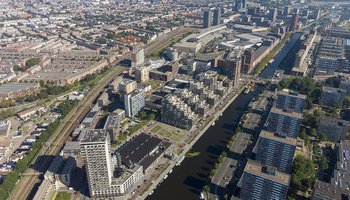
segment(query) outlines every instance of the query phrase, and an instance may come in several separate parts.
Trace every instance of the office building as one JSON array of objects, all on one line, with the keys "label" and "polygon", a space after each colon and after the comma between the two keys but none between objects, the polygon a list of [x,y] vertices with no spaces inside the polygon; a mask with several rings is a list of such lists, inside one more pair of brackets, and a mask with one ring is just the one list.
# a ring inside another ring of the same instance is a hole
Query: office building
[{"label": "office building", "polygon": [[203,28],[209,28],[211,26],[212,22],[213,15],[212,11],[208,10],[206,11],[204,11],[203,22]]},{"label": "office building", "polygon": [[303,113],[304,106],[306,102],[307,96],[305,95],[299,94],[298,92],[287,89],[283,89],[283,90],[277,92],[276,108],[288,110],[293,110],[294,112]]},{"label": "office building", "polygon": [[276,167],[280,171],[287,173],[291,173],[292,164],[297,143],[297,139],[288,137],[283,135],[262,130],[260,133],[256,148],[256,160],[265,164],[269,166]]},{"label": "office building", "polygon": [[221,24],[221,9],[216,9],[214,10],[213,21],[213,25],[215,26]]},{"label": "office building", "polygon": [[294,15],[293,13],[291,27],[293,31],[296,31],[298,29],[299,17],[299,13],[295,13]]},{"label": "office building", "polygon": [[236,11],[241,11],[247,9],[247,0],[235,0],[235,7]]},{"label": "office building", "polygon": [[136,67],[144,63],[145,60],[144,56],[145,58],[144,53],[144,49],[137,49],[133,51],[131,55],[131,57],[132,67]]},{"label": "office building", "polygon": [[291,176],[272,167],[265,166],[259,162],[251,160],[248,160],[243,172],[242,178],[241,199],[244,200],[269,199],[286,199],[287,195],[288,188]]},{"label": "office building", "polygon": [[267,122],[266,126],[268,131],[269,131],[290,137],[292,137],[296,138],[298,135],[300,128],[302,120],[302,114],[300,113],[294,112],[291,110],[286,110],[280,109],[273,107],[270,112]]},{"label": "office building", "polygon": [[323,86],[322,89],[321,99],[320,100],[322,104],[329,106],[333,106],[337,104],[342,105],[343,103],[346,92],[346,90],[338,88],[329,87],[327,86]]},{"label": "office building", "polygon": [[84,130],[80,139],[81,154],[85,163],[88,180],[89,189],[91,197],[99,199],[123,195],[129,191],[143,176],[143,170],[142,166],[135,164],[131,164],[127,167],[123,167],[121,164],[121,159],[119,154],[110,154],[110,146],[108,134],[105,130],[99,129],[91,129],[89,130]]},{"label": "office building", "polygon": [[136,115],[144,108],[145,104],[145,95],[143,90],[136,90],[129,94],[124,94],[124,101],[125,109],[125,113],[127,117],[133,117]]},{"label": "office building", "polygon": [[343,120],[330,117],[322,116],[324,117],[321,117],[318,127],[318,135],[325,134],[329,140],[334,141],[339,141],[345,139],[348,134],[348,132],[350,129],[350,122]]},{"label": "office building", "polygon": [[277,12],[278,12],[277,8],[272,8],[274,9],[270,9],[270,20],[273,22],[275,22],[277,17]]}]

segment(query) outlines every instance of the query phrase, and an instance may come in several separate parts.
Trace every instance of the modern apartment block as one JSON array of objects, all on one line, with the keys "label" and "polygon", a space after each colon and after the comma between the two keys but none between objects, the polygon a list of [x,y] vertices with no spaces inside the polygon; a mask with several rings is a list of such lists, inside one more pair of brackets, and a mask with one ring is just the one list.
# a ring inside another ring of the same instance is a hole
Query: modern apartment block
[{"label": "modern apartment block", "polygon": [[335,106],[333,105],[338,104],[342,105],[343,103],[346,92],[346,90],[344,89],[336,88],[325,86],[322,87],[322,92],[320,101],[325,105],[330,106]]},{"label": "modern apartment block", "polygon": [[245,167],[244,172],[242,176],[242,183],[241,194],[240,198],[244,200],[269,199],[286,199],[287,195],[288,188],[290,180],[290,175],[280,171],[274,168],[265,166],[259,162],[251,160],[248,161]]},{"label": "modern apartment block", "polygon": [[279,170],[286,173],[290,173],[294,156],[295,151],[297,143],[297,139],[266,131],[262,130],[260,133],[256,148],[256,160],[270,166],[275,167]]},{"label": "modern apartment block", "polygon": [[102,129],[88,129],[81,133],[80,142],[81,154],[85,162],[87,176],[90,194],[92,198],[103,198],[123,195],[143,177],[143,167],[135,164],[127,168],[123,168],[120,164],[120,156],[111,154],[110,149],[109,137],[107,132]]},{"label": "modern apartment block", "polygon": [[277,96],[276,107],[280,109],[293,110],[294,112],[303,113],[303,109],[306,102],[307,96],[305,95],[299,94],[298,92],[287,89],[283,89],[283,90],[277,92]]},{"label": "modern apartment block", "polygon": [[320,120],[318,128],[318,135],[323,134],[327,135],[328,139],[329,139],[332,141],[339,141],[346,138],[347,135],[350,129],[350,122],[343,120],[330,117],[323,116]]},{"label": "modern apartment block", "polygon": [[124,97],[125,112],[127,117],[133,117],[136,115],[144,108],[145,104],[145,95],[143,90],[136,90],[129,94],[125,94]]},{"label": "modern apartment block", "polygon": [[179,97],[175,95],[171,94],[165,97],[162,101],[161,106],[161,118],[163,123],[169,124],[176,127],[184,129],[189,130],[196,124],[198,120],[198,116],[194,113],[190,106],[186,103]]},{"label": "modern apartment block", "polygon": [[272,132],[282,134],[280,135],[285,135],[289,137],[293,137],[296,138],[299,132],[302,120],[302,114],[300,113],[294,112],[290,110],[281,109],[273,107],[271,110],[266,124],[267,130]]}]

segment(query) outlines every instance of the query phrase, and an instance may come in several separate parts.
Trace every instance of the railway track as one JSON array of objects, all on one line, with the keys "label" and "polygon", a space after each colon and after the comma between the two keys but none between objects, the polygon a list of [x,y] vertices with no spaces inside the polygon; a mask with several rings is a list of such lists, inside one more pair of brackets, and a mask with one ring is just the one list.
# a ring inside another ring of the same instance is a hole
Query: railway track
[{"label": "railway track", "polygon": [[[93,103],[99,96],[106,86],[108,86],[113,80],[128,68],[122,67],[117,67],[103,79],[99,82],[97,86],[92,89],[88,94],[88,96],[81,101],[77,107],[72,111],[76,111],[68,115],[69,120],[65,123],[62,123],[55,132],[50,138],[49,141],[55,141],[55,143],[63,144],[69,139],[70,135],[90,110]],[[36,183],[41,182],[41,177],[36,175],[32,176],[27,176],[22,178],[16,186],[12,192],[9,198],[11,200],[23,200],[28,198]],[[27,170],[27,173],[33,173],[40,172],[45,173],[51,163],[53,159],[61,150],[63,146],[57,145],[49,145],[43,155],[39,156],[36,161],[31,168]]]}]

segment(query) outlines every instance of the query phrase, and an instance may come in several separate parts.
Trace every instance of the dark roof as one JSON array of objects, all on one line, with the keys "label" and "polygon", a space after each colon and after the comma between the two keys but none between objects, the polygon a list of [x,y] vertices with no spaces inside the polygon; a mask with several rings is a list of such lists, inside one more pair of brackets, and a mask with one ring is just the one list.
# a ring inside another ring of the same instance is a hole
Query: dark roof
[{"label": "dark roof", "polygon": [[156,137],[143,133],[141,133],[130,140],[117,150],[120,154],[122,159],[122,163],[125,165],[129,165],[130,162],[138,164],[144,167],[144,171],[170,146],[170,143],[164,141]]}]

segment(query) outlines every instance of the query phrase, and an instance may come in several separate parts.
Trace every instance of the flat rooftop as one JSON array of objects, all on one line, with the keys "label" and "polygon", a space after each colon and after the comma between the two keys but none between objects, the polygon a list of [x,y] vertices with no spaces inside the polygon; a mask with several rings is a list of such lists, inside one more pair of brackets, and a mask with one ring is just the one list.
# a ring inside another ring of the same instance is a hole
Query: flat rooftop
[{"label": "flat rooftop", "polygon": [[272,181],[277,182],[281,184],[286,185],[288,186],[290,181],[290,175],[283,172],[279,171],[275,168],[269,167],[267,167],[261,163],[256,161],[250,160],[249,159],[245,167],[244,172],[247,173],[255,175]]},{"label": "flat rooftop", "polygon": [[127,164],[131,161],[133,163],[139,164],[139,165],[143,166],[144,170],[146,170],[160,155],[162,153],[171,145],[170,143],[156,137],[143,133],[142,133],[134,137],[133,138],[122,146],[117,150],[120,154],[122,159],[122,164]]},{"label": "flat rooftop", "polygon": [[297,139],[295,138],[284,136],[268,131],[262,130],[260,133],[260,137],[272,140],[283,143],[295,146],[297,145]]},{"label": "flat rooftop", "polygon": [[102,129],[83,129],[80,134],[81,134],[81,138],[80,143],[100,142],[104,142],[106,141],[108,136],[106,131]]},{"label": "flat rooftop", "polygon": [[294,112],[291,110],[279,109],[274,107],[271,109],[271,113],[273,113],[283,115],[290,117],[301,119],[302,119],[302,116],[304,116],[300,113]]},{"label": "flat rooftop", "polygon": [[286,96],[295,97],[303,99],[306,99],[307,97],[308,96],[299,93],[293,90],[286,89],[282,89],[284,90],[278,91],[278,94]]}]

